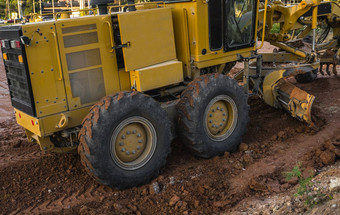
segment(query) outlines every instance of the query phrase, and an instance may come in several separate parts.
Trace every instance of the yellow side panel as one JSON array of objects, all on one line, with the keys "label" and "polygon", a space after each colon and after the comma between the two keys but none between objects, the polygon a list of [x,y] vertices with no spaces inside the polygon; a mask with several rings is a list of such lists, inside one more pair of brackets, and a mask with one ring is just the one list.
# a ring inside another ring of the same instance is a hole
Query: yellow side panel
[{"label": "yellow side panel", "polygon": [[154,89],[182,82],[183,80],[183,74],[182,63],[176,60],[171,61],[159,64],[145,68],[130,72],[131,85],[136,87],[138,91],[145,91]]},{"label": "yellow side panel", "polygon": [[59,47],[67,96],[69,106],[69,110],[72,110],[92,105],[106,95],[111,94],[120,90],[119,79],[116,55],[113,49],[112,37],[113,37],[111,15],[103,15],[101,16],[92,16],[67,19],[56,22],[56,26],[58,34]]},{"label": "yellow side panel", "polygon": [[126,13],[118,14],[118,18],[121,36],[122,44],[130,43],[130,46],[123,49],[124,58],[126,71],[130,71],[160,63],[167,61],[176,59],[176,54],[172,19],[171,8],[160,8],[158,9],[154,9],[144,10]]},{"label": "yellow side panel", "polygon": [[34,98],[37,116],[39,117],[61,112],[66,111],[67,107],[64,83],[62,79],[62,75],[58,60],[58,54],[57,39],[55,36],[55,26],[53,22],[43,22],[38,24],[27,24],[22,26],[24,35],[32,39],[30,46],[25,47]]}]

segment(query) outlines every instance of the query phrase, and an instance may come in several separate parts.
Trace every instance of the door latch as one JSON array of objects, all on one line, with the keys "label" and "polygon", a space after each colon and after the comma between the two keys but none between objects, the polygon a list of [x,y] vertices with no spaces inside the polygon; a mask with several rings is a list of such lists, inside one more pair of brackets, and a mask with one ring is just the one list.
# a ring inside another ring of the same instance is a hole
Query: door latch
[{"label": "door latch", "polygon": [[112,48],[116,50],[122,48],[126,48],[131,46],[131,42],[129,40],[127,43],[119,45],[117,45],[113,47]]}]

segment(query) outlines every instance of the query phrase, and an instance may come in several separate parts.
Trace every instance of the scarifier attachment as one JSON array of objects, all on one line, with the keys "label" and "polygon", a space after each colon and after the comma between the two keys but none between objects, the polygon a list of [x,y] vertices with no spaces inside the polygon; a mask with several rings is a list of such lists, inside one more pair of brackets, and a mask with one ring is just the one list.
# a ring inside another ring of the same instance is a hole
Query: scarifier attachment
[{"label": "scarifier attachment", "polygon": [[284,70],[278,70],[280,71],[275,71],[266,76],[263,84],[264,98],[265,102],[270,105],[276,108],[280,108],[284,109],[290,113],[294,117],[300,120],[308,123],[312,127],[316,127],[312,121],[311,112],[312,105],[316,96],[311,95],[290,83],[283,77]]}]

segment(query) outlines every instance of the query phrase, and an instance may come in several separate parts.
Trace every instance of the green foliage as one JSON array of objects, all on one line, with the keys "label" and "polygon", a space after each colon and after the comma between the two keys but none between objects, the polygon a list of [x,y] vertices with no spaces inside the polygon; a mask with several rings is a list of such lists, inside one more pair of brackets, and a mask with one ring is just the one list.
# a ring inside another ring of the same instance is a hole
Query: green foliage
[{"label": "green foliage", "polygon": [[278,23],[274,23],[272,26],[272,28],[270,32],[271,33],[279,33],[280,31],[280,24]]},{"label": "green foliage", "polygon": [[297,191],[294,195],[295,197],[302,196],[306,196],[305,204],[312,208],[316,205],[321,203],[325,201],[331,200],[333,197],[332,195],[328,195],[324,194],[319,191],[313,192],[312,188],[314,184],[312,180],[313,177],[303,177],[303,175],[301,169],[301,164],[299,161],[295,167],[289,172],[285,172],[286,180],[291,180],[293,177],[297,177],[298,179],[299,186]]},{"label": "green foliage", "polygon": [[299,182],[299,186],[297,191],[294,196],[299,196],[304,194],[308,192],[310,187],[311,184],[312,186],[312,177],[310,177],[304,178],[301,171],[300,166],[301,168],[301,163],[298,163],[292,170],[292,171],[286,173],[286,180],[290,180],[294,177],[297,177]]}]

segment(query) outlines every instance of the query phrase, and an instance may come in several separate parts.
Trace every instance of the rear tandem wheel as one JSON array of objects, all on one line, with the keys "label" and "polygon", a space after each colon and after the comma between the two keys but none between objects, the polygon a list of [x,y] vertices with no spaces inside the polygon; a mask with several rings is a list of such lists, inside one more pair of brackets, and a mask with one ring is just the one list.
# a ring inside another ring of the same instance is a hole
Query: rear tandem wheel
[{"label": "rear tandem wheel", "polygon": [[172,139],[171,126],[166,111],[162,109],[159,103],[150,97],[142,93],[136,92],[121,92],[112,96],[108,96],[94,106],[85,118],[83,122],[83,126],[79,134],[80,144],[78,148],[82,163],[91,175],[93,176],[100,182],[111,187],[126,188],[140,185],[148,182],[159,174],[160,169],[165,165],[166,159],[170,151],[170,146]]}]

